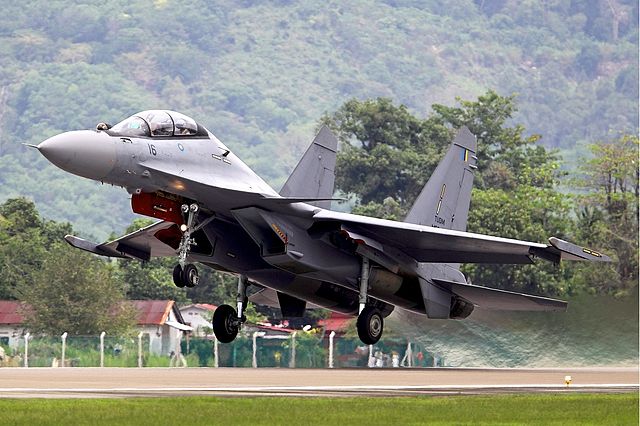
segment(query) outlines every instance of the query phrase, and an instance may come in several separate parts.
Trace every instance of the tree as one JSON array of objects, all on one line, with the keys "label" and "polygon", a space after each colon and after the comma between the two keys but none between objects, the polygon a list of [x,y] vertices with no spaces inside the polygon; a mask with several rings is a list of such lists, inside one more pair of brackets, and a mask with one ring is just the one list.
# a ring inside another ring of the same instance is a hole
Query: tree
[{"label": "tree", "polygon": [[638,164],[639,138],[635,135],[623,134],[614,139],[589,146],[592,157],[584,161],[580,168],[585,177],[575,183],[586,192],[577,196],[578,208],[577,232],[585,242],[613,256],[615,263],[608,265],[591,265],[578,272],[575,281],[576,285],[586,287],[592,292],[601,292],[621,295],[628,294],[630,290],[638,286],[638,257],[639,183],[640,171]]},{"label": "tree", "polygon": [[61,241],[63,236],[72,232],[71,226],[67,223],[63,224],[41,219],[34,203],[26,198],[15,198],[5,201],[0,207],[0,299],[15,299],[19,288],[29,285],[32,272],[40,269],[44,258],[50,248]]},{"label": "tree", "polygon": [[420,120],[412,115],[404,105],[395,106],[390,99],[378,98],[374,100],[359,101],[355,99],[348,101],[333,114],[324,116],[321,121],[329,126],[337,135],[342,144],[337,159],[336,187],[346,193],[357,194],[362,205],[373,202],[380,204],[386,198],[390,196],[404,207],[417,196],[442,154],[441,150],[451,138],[451,132],[441,124]]},{"label": "tree", "polygon": [[[337,188],[360,199],[353,212],[392,219],[401,220],[434,169],[458,128],[466,125],[478,138],[478,165],[468,225],[468,231],[535,241],[544,241],[551,235],[566,239],[571,227],[567,198],[556,189],[563,174],[559,167],[557,154],[538,145],[539,135],[526,136],[522,125],[507,125],[517,109],[514,96],[503,97],[490,90],[473,101],[458,100],[458,106],[432,105],[433,113],[424,120],[414,117],[405,106],[394,106],[389,99],[347,102],[334,114],[323,117],[322,121],[334,129],[342,143],[338,157]],[[551,293],[563,293],[566,289],[563,283],[567,271],[550,265],[525,268],[499,265],[493,266],[467,265],[464,270],[473,281],[513,289]]]},{"label": "tree", "polygon": [[95,335],[103,331],[116,335],[127,332],[134,325],[135,313],[132,307],[122,303],[124,299],[124,290],[115,278],[112,266],[96,257],[78,250],[73,250],[59,243],[51,247],[49,252],[43,260],[41,268],[31,272],[31,278],[28,284],[20,287],[19,294],[20,298],[26,305],[24,311],[26,327],[33,332],[41,332],[46,334],[55,335],[65,332],[78,335]]}]

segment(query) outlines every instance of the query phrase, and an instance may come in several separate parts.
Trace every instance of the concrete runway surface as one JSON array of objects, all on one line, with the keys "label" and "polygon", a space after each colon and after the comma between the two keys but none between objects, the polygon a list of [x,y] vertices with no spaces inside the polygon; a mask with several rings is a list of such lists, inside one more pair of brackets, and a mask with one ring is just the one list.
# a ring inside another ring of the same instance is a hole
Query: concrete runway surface
[{"label": "concrete runway surface", "polygon": [[[438,395],[504,393],[551,392],[639,392],[639,368],[564,368],[542,369],[471,369],[449,368],[411,369],[358,369],[188,368],[0,368],[0,398],[58,398],[137,397],[214,395],[219,396],[398,396],[426,394]],[[573,381],[567,386],[564,378],[569,375]]]}]

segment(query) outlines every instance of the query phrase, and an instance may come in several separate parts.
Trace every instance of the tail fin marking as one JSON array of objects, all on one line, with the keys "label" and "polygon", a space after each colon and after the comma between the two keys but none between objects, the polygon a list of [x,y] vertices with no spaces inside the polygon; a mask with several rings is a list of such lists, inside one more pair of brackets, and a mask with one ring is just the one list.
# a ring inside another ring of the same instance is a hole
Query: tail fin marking
[{"label": "tail fin marking", "polygon": [[462,127],[459,131],[446,154],[435,170],[413,205],[404,222],[462,231],[466,230],[473,178],[473,170],[475,170],[477,143],[476,138],[467,127]]}]

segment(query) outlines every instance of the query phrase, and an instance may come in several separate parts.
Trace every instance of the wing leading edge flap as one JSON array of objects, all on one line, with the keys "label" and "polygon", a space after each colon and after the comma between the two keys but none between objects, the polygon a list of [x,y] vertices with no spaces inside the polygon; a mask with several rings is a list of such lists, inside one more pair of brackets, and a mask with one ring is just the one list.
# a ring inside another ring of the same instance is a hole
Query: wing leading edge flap
[{"label": "wing leading edge flap", "polygon": [[502,290],[468,284],[437,279],[433,279],[434,283],[448,290],[452,293],[470,302],[480,308],[495,310],[526,311],[566,311],[568,303],[561,300]]}]

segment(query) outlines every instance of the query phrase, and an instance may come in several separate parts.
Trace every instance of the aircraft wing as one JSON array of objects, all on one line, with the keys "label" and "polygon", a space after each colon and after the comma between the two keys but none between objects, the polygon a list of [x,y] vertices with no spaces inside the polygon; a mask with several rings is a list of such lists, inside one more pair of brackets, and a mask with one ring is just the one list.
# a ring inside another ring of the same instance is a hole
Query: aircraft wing
[{"label": "aircraft wing", "polygon": [[384,246],[390,246],[403,252],[419,262],[444,263],[480,263],[513,264],[532,263],[535,256],[557,263],[563,260],[611,261],[608,256],[553,237],[549,239],[549,245],[519,240],[497,237],[387,220],[325,210],[318,210],[313,217],[316,223],[339,223],[342,230],[354,240],[366,243],[362,238],[380,244],[384,250]]},{"label": "aircraft wing", "polygon": [[472,303],[479,308],[497,310],[526,311],[566,311],[568,303],[561,300],[502,290],[463,283],[434,279],[434,283]]},{"label": "aircraft wing", "polygon": [[176,225],[170,222],[161,221],[106,243],[98,244],[70,235],[65,236],[65,240],[74,247],[96,254],[111,257],[126,258],[130,258],[138,260],[147,261],[154,257],[162,257],[175,256],[177,244],[179,244],[180,238],[179,230]]}]

